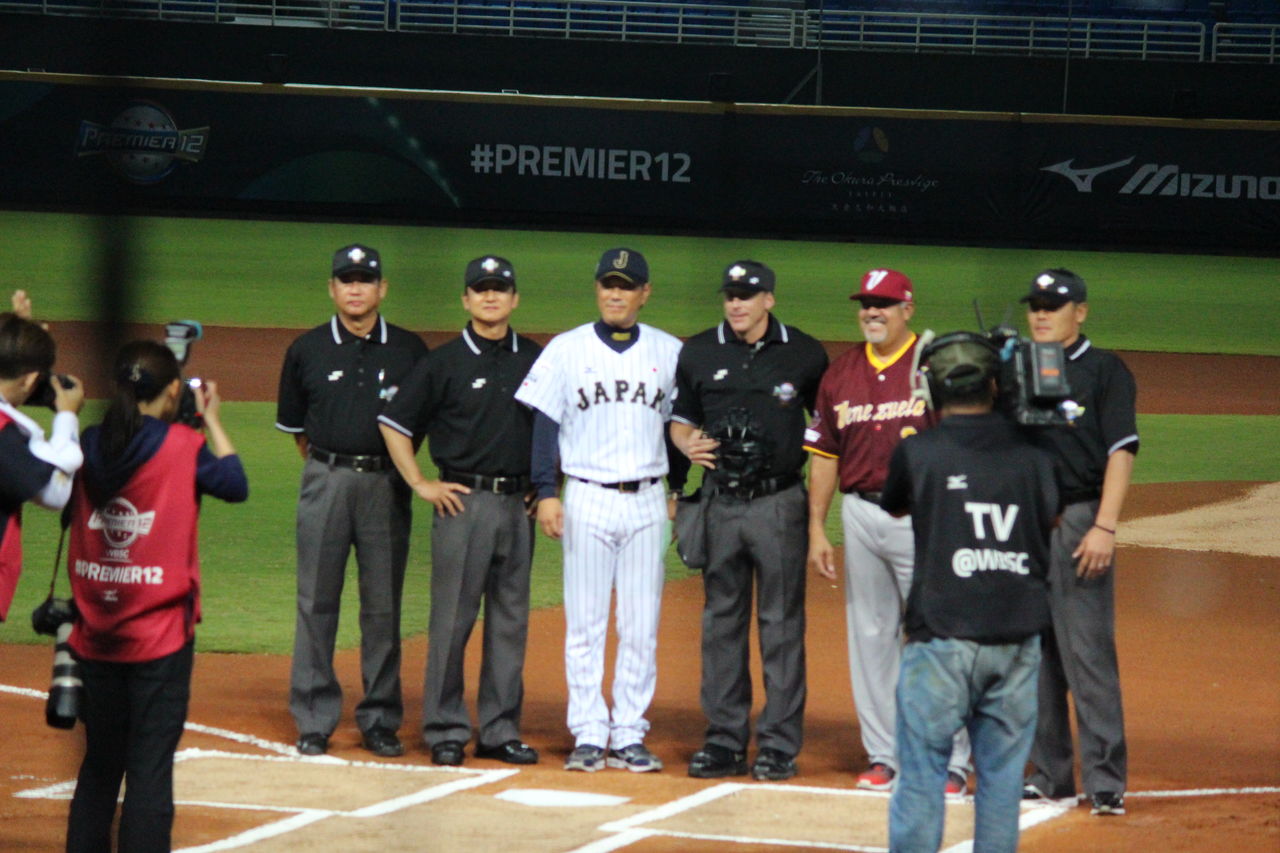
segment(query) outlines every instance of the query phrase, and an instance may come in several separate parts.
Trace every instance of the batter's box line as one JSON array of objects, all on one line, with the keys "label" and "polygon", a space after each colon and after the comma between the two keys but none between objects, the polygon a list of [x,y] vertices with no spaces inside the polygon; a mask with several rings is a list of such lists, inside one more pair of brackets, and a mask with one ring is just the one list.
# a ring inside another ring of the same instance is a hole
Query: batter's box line
[{"label": "batter's box line", "polygon": [[[599,830],[618,833],[615,837],[597,840],[570,853],[605,853],[623,848],[646,838],[658,836],[721,843],[756,844],[850,851],[854,853],[887,853],[887,847],[803,840],[721,835],[658,829],[644,825],[672,817],[745,790],[811,794],[821,796],[839,796],[886,799],[888,794],[850,789],[792,785],[722,783],[647,811],[601,825]],[[1025,829],[1066,813],[1066,807],[1051,805],[1040,805],[1022,809],[1020,828]],[[972,850],[972,841],[968,840],[945,849],[942,853],[965,853]]]}]

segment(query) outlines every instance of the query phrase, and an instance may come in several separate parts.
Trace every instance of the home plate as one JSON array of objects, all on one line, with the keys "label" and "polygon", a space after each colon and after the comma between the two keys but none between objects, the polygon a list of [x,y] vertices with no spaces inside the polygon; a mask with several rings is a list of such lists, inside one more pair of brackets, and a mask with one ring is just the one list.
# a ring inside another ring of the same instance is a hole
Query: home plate
[{"label": "home plate", "polygon": [[495,795],[495,798],[523,805],[539,807],[600,807],[621,805],[629,801],[628,797],[573,791],[546,789],[510,789]]}]

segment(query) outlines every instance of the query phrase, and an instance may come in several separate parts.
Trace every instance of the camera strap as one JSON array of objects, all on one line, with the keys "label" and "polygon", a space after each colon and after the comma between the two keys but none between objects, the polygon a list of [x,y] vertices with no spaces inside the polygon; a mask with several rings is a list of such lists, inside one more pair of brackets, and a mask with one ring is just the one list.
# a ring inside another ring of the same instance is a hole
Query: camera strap
[{"label": "camera strap", "polygon": [[56,582],[68,528],[69,528],[69,516],[68,511],[64,509],[60,516],[60,533],[58,541],[50,584],[48,598],[53,599],[55,595],[56,587]]}]

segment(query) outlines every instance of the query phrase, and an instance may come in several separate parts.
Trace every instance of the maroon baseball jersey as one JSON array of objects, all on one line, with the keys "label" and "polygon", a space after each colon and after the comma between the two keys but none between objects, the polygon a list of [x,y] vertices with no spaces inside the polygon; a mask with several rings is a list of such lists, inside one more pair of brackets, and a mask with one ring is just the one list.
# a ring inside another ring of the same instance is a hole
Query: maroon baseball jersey
[{"label": "maroon baseball jersey", "polygon": [[901,438],[934,425],[936,418],[921,399],[912,396],[910,382],[916,337],[913,333],[907,344],[895,354],[884,360],[877,357],[869,344],[853,347],[833,361],[821,380],[814,417],[805,434],[805,450],[838,459],[839,489],[844,492],[874,492],[882,489],[890,457]]}]

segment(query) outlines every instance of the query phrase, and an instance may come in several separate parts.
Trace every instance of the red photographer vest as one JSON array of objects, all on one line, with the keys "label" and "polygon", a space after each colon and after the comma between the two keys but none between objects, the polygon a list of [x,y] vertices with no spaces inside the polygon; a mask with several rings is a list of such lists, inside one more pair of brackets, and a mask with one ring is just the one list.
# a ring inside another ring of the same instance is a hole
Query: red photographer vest
[{"label": "red photographer vest", "polygon": [[[12,514],[7,515],[0,526],[0,622],[5,619],[14,595],[22,566],[21,515],[21,508],[16,508]],[[0,410],[0,429],[6,428],[13,420]]]},{"label": "red photographer vest", "polygon": [[117,662],[145,662],[176,652],[194,637],[194,626],[199,620],[199,567],[197,541],[198,507],[196,481],[197,453],[205,438],[185,425],[171,424],[159,450],[133,473],[127,484],[102,507],[92,506],[81,477],[77,477],[73,491],[68,573],[79,614],[68,642],[80,657]]}]

